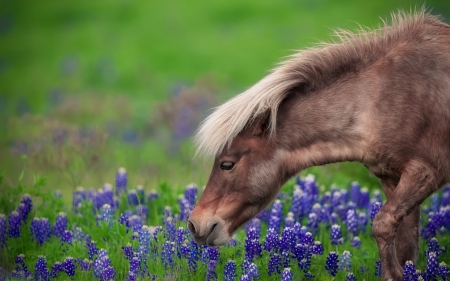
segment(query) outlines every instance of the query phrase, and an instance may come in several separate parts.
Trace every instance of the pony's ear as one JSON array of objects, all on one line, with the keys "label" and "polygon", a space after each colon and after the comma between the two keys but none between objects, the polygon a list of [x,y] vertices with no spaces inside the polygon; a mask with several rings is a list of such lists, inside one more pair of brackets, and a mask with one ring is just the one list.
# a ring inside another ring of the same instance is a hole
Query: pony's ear
[{"label": "pony's ear", "polygon": [[270,117],[270,111],[266,111],[266,112],[260,115],[254,119],[250,127],[251,131],[253,136],[260,136],[268,129]]}]

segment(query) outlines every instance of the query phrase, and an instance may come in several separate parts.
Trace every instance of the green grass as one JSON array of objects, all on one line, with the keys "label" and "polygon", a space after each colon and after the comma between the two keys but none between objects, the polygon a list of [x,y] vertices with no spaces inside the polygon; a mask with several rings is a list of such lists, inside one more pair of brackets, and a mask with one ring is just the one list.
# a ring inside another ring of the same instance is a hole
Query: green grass
[{"label": "green grass", "polygon": [[[125,1],[61,1],[31,2],[2,0],[0,14],[0,129],[7,134],[0,134],[0,169],[5,175],[5,181],[13,185],[25,166],[25,179],[31,183],[33,175],[51,175],[48,185],[71,191],[80,183],[89,186],[102,184],[119,166],[125,166],[141,178],[141,182],[149,188],[167,180],[172,184],[181,186],[187,178],[201,185],[205,183],[209,167],[192,161],[193,150],[188,141],[181,145],[172,146],[171,130],[160,116],[162,105],[167,104],[174,90],[180,85],[202,94],[206,88],[217,104],[247,88],[267,73],[282,57],[321,41],[330,40],[331,30],[338,27],[356,29],[358,24],[374,28],[393,11],[420,6],[421,1],[312,1],[210,1],[141,2]],[[105,142],[95,148],[96,156],[78,146],[78,152],[74,152],[74,147],[53,148],[50,140],[53,130],[59,128],[70,130],[93,130],[107,136]],[[333,180],[345,186],[355,179],[370,187],[378,184],[359,165],[343,164],[307,171],[320,174],[324,184],[331,183],[327,174],[342,170]],[[426,3],[434,12],[448,17],[450,9],[447,1],[432,0]],[[121,135],[129,131],[136,132],[140,142],[131,144],[122,142]],[[21,152],[13,151],[18,144],[27,143],[29,149],[38,147],[23,160]],[[65,159],[49,158],[50,154],[55,152]],[[90,163],[87,157],[94,157],[95,163]],[[111,134],[111,128],[117,131],[116,135]]]}]

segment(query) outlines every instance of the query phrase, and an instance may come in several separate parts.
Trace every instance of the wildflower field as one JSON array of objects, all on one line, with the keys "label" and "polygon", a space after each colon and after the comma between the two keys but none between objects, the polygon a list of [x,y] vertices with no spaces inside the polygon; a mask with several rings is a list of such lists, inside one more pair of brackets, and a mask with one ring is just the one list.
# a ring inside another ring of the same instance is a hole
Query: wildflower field
[{"label": "wildflower field", "polygon": [[[372,192],[355,182],[348,188],[342,189],[335,186],[319,188],[315,178],[310,175],[292,180],[284,186],[273,204],[245,225],[226,246],[216,247],[196,245],[186,227],[186,221],[202,190],[192,183],[177,193],[162,184],[157,190],[145,191],[141,185],[131,189],[125,169],[119,169],[114,185],[106,184],[98,190],[78,188],[72,195],[72,205],[66,204],[60,192],[44,193],[40,191],[45,184],[45,179],[36,178],[32,189],[21,184],[16,188],[7,188],[3,182],[1,187],[11,193],[0,199],[0,265],[0,280],[238,280],[378,280],[381,270],[375,241],[371,235],[371,222],[383,203],[383,198],[378,189]],[[446,187],[434,195],[422,206],[421,219],[421,244],[420,257],[417,265],[409,262],[405,265],[405,280],[449,280],[449,269],[445,262],[450,260],[450,187]],[[33,190],[32,194],[21,194],[24,189]]]}]

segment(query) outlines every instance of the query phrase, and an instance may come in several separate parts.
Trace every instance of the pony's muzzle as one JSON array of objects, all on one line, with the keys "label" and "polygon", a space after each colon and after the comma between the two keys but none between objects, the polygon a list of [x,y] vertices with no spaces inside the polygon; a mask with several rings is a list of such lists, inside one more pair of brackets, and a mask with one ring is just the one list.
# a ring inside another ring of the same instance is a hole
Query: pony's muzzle
[{"label": "pony's muzzle", "polygon": [[225,244],[229,241],[230,238],[226,229],[225,221],[219,218],[215,217],[205,222],[200,221],[202,220],[197,220],[191,216],[188,221],[188,228],[190,232],[191,232],[196,243],[201,245],[206,244],[210,246],[217,246]]}]

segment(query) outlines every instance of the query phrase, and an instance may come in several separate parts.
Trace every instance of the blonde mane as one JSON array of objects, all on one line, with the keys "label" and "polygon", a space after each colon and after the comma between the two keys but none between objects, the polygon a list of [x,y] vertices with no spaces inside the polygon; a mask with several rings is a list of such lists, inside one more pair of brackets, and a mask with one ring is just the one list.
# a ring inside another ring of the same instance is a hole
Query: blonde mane
[{"label": "blonde mane", "polygon": [[368,31],[363,29],[355,33],[344,30],[335,31],[337,42],[329,43],[323,43],[313,48],[301,51],[291,56],[277,67],[269,74],[243,93],[239,94],[215,109],[213,113],[202,122],[193,139],[197,149],[197,154],[206,157],[217,156],[227,145],[229,146],[234,138],[260,115],[270,111],[270,117],[268,127],[271,135],[275,134],[277,121],[277,113],[279,106],[291,90],[305,84],[305,89],[316,91],[322,89],[346,74],[350,70],[354,72],[373,63],[382,57],[387,55],[392,48],[423,35],[427,24],[436,25],[444,25],[439,18],[426,13],[425,9],[421,7],[418,11],[409,13],[401,12],[392,15],[392,24],[388,25],[383,21],[384,25],[377,29]]}]

